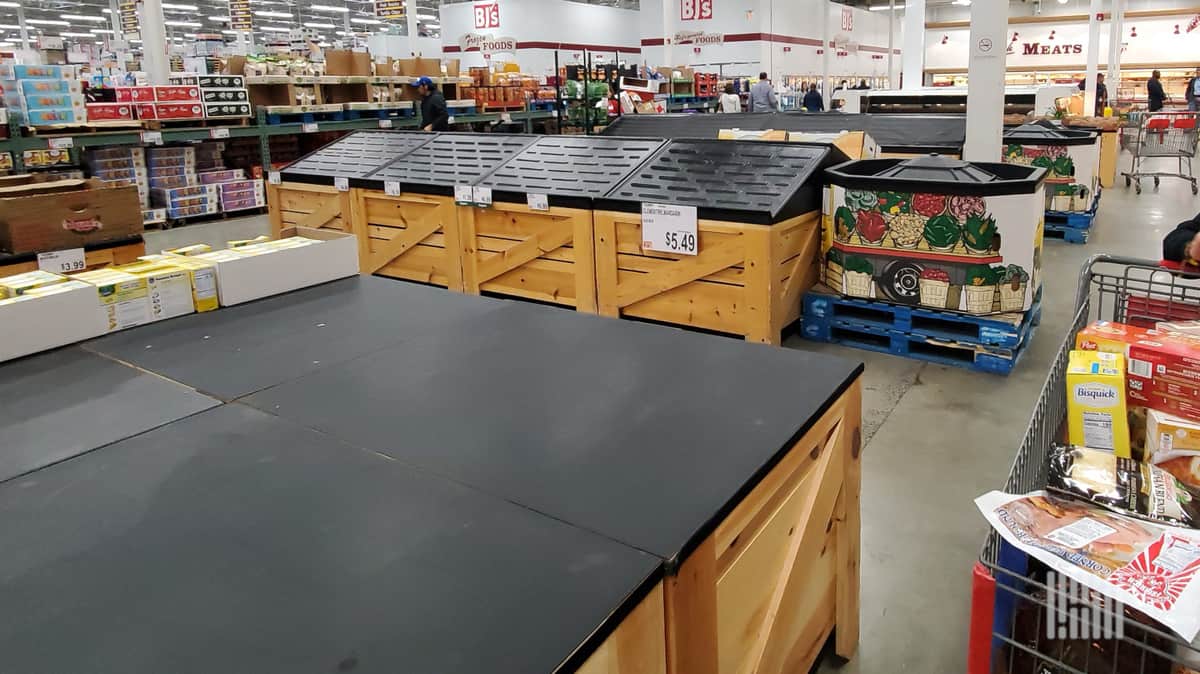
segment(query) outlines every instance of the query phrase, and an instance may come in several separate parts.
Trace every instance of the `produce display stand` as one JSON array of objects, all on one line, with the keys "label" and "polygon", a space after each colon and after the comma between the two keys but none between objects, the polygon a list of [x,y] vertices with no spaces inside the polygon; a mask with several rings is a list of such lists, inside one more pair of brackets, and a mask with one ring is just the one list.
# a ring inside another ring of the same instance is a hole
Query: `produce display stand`
[{"label": "produce display stand", "polygon": [[[676,140],[665,145],[595,205],[597,298],[601,315],[628,316],[740,335],[752,341],[780,344],[782,330],[800,316],[800,296],[816,281],[819,248],[822,168],[844,157],[830,146],[756,141]],[[681,255],[644,250],[640,206],[646,202],[697,206],[697,255]]]},{"label": "produce display stand", "polygon": [[[140,235],[128,239],[85,247],[84,251],[85,271],[111,266],[132,263],[146,254],[145,245]],[[37,253],[33,253],[17,255],[0,252],[0,277],[18,274],[38,269]]]},{"label": "produce display stand", "polygon": [[[0,536],[23,542],[23,555],[0,558],[4,584],[0,644],[13,670],[170,670],[184,661],[203,671],[221,671],[236,656],[239,668],[270,674],[322,662],[329,669],[472,673],[700,674],[751,670],[767,674],[808,671],[836,626],[835,654],[852,657],[858,638],[861,364],[821,354],[749,347],[734,340],[360,276],[210,313],[181,316],[0,367],[0,388],[20,382],[0,416],[12,423],[40,422],[56,409],[53,449],[32,431],[5,446],[3,455],[34,457],[21,470],[36,477],[0,483]],[[94,415],[63,404],[62,380],[76,376],[80,358],[106,371],[107,396],[84,390]],[[120,600],[132,582],[144,590],[136,608]]]},{"label": "produce display stand", "polygon": [[[458,217],[463,253],[462,261],[465,290],[474,293],[486,292],[572,306],[581,311],[597,312],[592,205],[661,146],[662,140],[606,138],[586,136],[544,136],[475,184],[492,190],[493,203],[489,207],[459,206]],[[546,200],[537,210],[530,205],[540,197]]]},{"label": "produce display stand", "polygon": [[1047,169],[1046,189],[1048,221],[1051,213],[1065,212],[1090,213],[1099,192],[1100,147],[1098,134],[1090,130],[1059,127],[1047,121],[1040,121],[1006,129],[1003,138],[1004,150],[1002,162],[1036,166]]},{"label": "produce display stand", "polygon": [[[1200,662],[1200,651],[1173,634],[1135,618],[1125,610],[1122,635],[1116,638],[1047,639],[1048,592],[1063,592],[1063,588],[1047,586],[1046,567],[1013,546],[992,529],[972,570],[972,593],[967,662],[967,674],[1021,674],[1032,671],[1078,672],[1109,671],[1125,674],[1171,674],[1188,671]],[[1097,254],[1083,264],[1076,294],[1074,319],[1052,363],[1002,491],[1011,494],[1023,494],[1046,488],[1049,450],[1066,437],[1067,397],[1066,373],[1071,350],[1075,348],[1076,333],[1095,319],[1151,327],[1158,321],[1195,320],[1200,314],[1200,287],[1195,276],[1167,270],[1154,261]],[[1101,612],[1112,613],[1112,606],[1081,605],[1094,616],[1092,625],[1102,624]],[[1059,600],[1057,621],[1065,625],[1067,607]]]}]

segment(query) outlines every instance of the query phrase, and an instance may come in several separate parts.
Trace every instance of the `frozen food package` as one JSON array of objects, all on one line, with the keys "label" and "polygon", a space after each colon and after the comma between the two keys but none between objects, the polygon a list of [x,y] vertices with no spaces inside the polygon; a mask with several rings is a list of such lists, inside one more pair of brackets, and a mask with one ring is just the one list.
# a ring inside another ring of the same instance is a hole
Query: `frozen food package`
[{"label": "frozen food package", "polygon": [[1051,449],[1048,461],[1047,488],[1068,497],[1085,500],[1119,513],[1170,525],[1200,528],[1200,492],[1189,487],[1162,468],[1133,459],[1120,457],[1111,452],[1082,447],[1055,446]]},{"label": "frozen food package", "polygon": [[1169,472],[1182,482],[1200,492],[1200,424],[1155,410],[1151,410],[1148,415],[1145,436],[1146,452],[1151,463]]},{"label": "frozen food package", "polygon": [[1122,515],[1083,501],[1069,500],[1041,491],[1020,495],[993,491],[976,498],[976,505],[992,527],[1009,543],[1048,566],[1052,570],[1104,595],[1146,614],[1190,643],[1200,631],[1200,531],[1163,525]]}]

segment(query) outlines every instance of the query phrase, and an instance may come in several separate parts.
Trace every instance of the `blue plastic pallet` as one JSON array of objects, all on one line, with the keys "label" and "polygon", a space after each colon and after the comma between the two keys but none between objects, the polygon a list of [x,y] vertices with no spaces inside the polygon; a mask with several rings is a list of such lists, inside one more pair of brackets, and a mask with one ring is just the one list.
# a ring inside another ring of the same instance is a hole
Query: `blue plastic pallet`
[{"label": "blue plastic pallet", "polygon": [[1039,297],[1023,321],[1016,322],[991,316],[978,316],[936,310],[915,306],[852,298],[818,292],[808,292],[803,299],[803,315],[806,321],[810,319],[829,322],[840,321],[908,334],[912,336],[982,346],[1015,349],[1025,341],[1032,326],[1036,324],[1041,310]]},{"label": "blue plastic pallet", "polygon": [[268,113],[266,117],[267,124],[273,125],[291,123],[311,123],[323,121],[342,121],[346,119],[346,111],[316,112],[290,113]]},{"label": "blue plastic pallet", "polygon": [[975,371],[993,374],[1008,375],[1015,368],[1024,352],[1024,348],[1010,349],[994,349],[977,345],[945,342],[907,333],[843,321],[828,321],[812,320],[806,316],[803,320],[801,331],[802,336],[809,340],[843,345],[945,365],[961,367]]},{"label": "blue plastic pallet", "polygon": [[1045,224],[1047,228],[1054,227],[1061,229],[1066,228],[1086,230],[1091,228],[1095,217],[1094,212],[1082,213],[1067,212],[1047,211],[1045,214]]},{"label": "blue plastic pallet", "polygon": [[1060,238],[1068,243],[1077,244],[1083,244],[1087,243],[1090,233],[1090,229],[1080,229],[1072,227],[1060,227],[1046,223],[1044,230],[1046,238]]}]

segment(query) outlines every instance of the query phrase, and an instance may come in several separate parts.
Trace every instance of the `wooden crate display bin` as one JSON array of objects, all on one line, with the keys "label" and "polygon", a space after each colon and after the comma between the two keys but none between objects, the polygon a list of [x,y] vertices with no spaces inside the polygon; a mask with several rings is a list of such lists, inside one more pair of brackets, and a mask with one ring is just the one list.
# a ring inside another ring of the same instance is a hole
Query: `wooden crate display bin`
[{"label": "wooden crate display bin", "polygon": [[354,219],[363,234],[369,237],[369,253],[364,272],[445,286],[458,291],[464,290],[459,215],[455,200],[455,186],[472,185],[536,140],[531,136],[459,133],[444,133],[431,136],[428,142],[372,173],[364,182],[364,189],[356,190]]},{"label": "wooden crate display bin", "polygon": [[492,190],[493,204],[487,208],[460,206],[459,218],[465,290],[474,293],[484,292],[567,305],[586,312],[596,312],[592,199],[601,197],[663,144],[657,139],[617,139],[592,137],[544,136],[482,179],[478,185]]},{"label": "wooden crate display bin", "polygon": [[[829,146],[755,141],[670,141],[596,205],[595,226],[598,307],[601,314],[642,318],[744,336],[753,341],[779,345],[782,330],[800,316],[800,296],[816,281],[820,234],[820,169],[843,154]],[[643,245],[640,210],[641,203],[663,203],[697,206],[697,255],[680,255],[646,250]]]}]

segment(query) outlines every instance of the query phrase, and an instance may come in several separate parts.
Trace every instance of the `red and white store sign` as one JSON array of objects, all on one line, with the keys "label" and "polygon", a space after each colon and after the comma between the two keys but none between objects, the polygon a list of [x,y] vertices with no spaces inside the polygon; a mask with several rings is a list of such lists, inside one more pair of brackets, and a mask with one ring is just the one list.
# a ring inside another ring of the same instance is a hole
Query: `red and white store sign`
[{"label": "red and white store sign", "polygon": [[474,25],[476,29],[487,28],[500,28],[500,14],[498,1],[490,3],[478,3],[474,5]]},{"label": "red and white store sign", "polygon": [[849,8],[842,8],[841,13],[841,29],[844,31],[852,31],[854,26],[853,15],[853,11]]},{"label": "red and white store sign", "polygon": [[713,18],[713,2],[716,0],[680,0],[681,15],[681,20],[707,20]]}]

